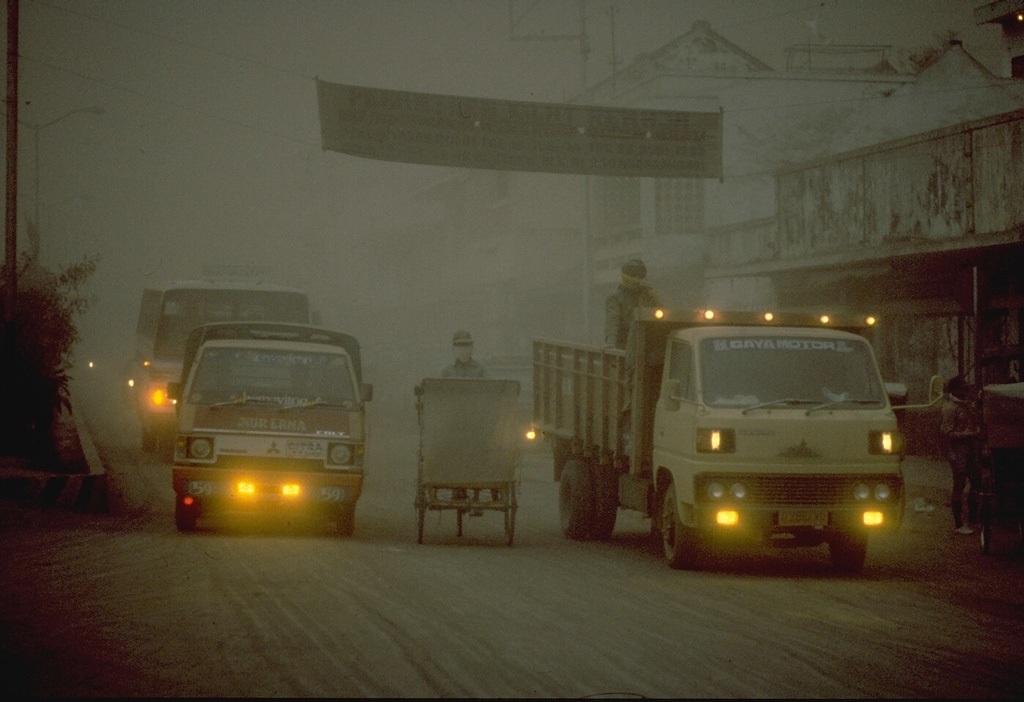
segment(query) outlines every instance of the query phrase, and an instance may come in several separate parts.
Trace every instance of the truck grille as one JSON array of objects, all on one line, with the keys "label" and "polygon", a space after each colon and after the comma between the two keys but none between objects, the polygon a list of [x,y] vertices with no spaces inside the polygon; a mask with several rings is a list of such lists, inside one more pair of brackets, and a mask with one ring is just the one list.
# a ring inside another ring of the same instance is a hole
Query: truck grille
[{"label": "truck grille", "polygon": [[697,500],[707,502],[707,485],[712,482],[720,482],[727,490],[735,483],[740,482],[747,488],[747,495],[742,501],[751,504],[789,506],[822,506],[851,504],[855,502],[853,494],[856,485],[863,483],[871,488],[880,483],[888,484],[892,492],[891,500],[898,500],[902,491],[902,480],[896,475],[869,475],[847,476],[825,475],[765,475],[739,474],[709,475],[705,474],[697,477],[695,485]]}]

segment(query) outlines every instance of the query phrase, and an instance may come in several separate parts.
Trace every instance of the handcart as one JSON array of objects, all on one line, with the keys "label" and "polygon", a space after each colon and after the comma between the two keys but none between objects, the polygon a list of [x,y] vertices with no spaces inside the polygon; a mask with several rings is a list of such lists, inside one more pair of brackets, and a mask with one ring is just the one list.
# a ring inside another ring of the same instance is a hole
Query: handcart
[{"label": "handcart", "polygon": [[1024,545],[1024,457],[1024,383],[1005,384],[992,384],[984,386],[982,394],[983,436],[982,484],[979,496],[979,516],[981,523],[981,546],[983,554],[989,554],[992,549],[995,529],[1009,528],[1018,548]]},{"label": "handcart", "polygon": [[480,515],[488,511],[503,511],[507,546],[512,546],[515,525],[519,454],[519,429],[517,421],[517,400],[520,388],[518,381],[497,379],[425,378],[416,388],[420,435],[417,491],[414,505],[418,512],[418,544],[423,542],[426,511],[456,510],[458,536],[462,536],[464,514]]}]

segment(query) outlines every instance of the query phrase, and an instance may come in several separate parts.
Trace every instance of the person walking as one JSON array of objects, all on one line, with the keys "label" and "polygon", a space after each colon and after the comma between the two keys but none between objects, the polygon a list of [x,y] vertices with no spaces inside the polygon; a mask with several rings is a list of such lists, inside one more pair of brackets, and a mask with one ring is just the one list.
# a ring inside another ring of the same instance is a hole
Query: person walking
[{"label": "person walking", "polygon": [[[947,381],[942,409],[940,430],[947,440],[947,456],[952,473],[953,483],[950,503],[956,532],[962,534],[970,534],[974,531],[969,525],[978,523],[978,492],[981,486],[981,473],[979,457],[980,441],[980,416],[977,391],[959,375]],[[967,487],[967,522],[963,522],[963,500]]]}]

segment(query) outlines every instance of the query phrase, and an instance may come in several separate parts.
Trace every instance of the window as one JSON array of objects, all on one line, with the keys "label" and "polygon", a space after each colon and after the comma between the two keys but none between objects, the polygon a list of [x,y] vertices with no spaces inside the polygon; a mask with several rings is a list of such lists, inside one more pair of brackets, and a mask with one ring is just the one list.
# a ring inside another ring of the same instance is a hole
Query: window
[{"label": "window", "polygon": [[671,355],[669,373],[669,380],[678,381],[678,387],[673,394],[677,397],[688,400],[692,400],[696,397],[693,379],[693,369],[691,349],[687,343],[679,341],[673,341],[671,348]]}]

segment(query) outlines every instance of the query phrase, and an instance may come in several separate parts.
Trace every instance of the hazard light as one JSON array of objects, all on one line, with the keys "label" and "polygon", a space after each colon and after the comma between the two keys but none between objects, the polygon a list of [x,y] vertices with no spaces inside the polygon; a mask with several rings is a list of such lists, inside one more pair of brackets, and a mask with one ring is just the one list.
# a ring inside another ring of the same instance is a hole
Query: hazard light
[{"label": "hazard light", "polygon": [[719,510],[716,514],[716,523],[723,526],[735,526],[739,521],[739,516],[737,511],[733,510]]},{"label": "hazard light", "polygon": [[884,518],[883,513],[879,511],[865,511],[862,518],[864,526],[879,526],[883,524]]}]

